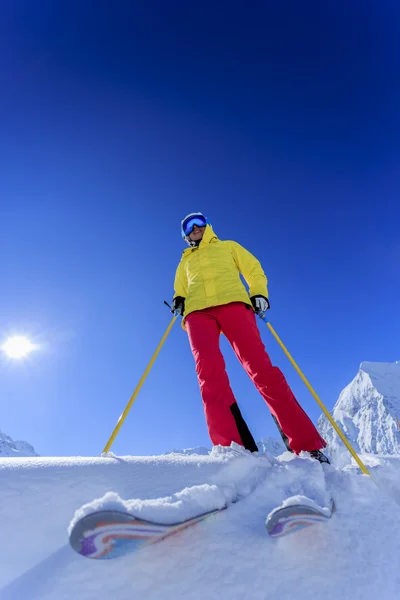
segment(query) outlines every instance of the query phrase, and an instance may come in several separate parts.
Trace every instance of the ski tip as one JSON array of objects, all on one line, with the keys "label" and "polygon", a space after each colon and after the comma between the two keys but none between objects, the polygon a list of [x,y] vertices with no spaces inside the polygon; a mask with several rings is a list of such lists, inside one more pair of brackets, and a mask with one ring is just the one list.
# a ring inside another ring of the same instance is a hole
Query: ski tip
[{"label": "ski tip", "polygon": [[294,505],[290,505],[273,511],[269,514],[266,520],[266,528],[269,536],[274,538],[286,536],[299,530],[330,520],[331,514],[326,514],[320,510],[308,506]]},{"label": "ski tip", "polygon": [[109,559],[114,558],[124,553],[121,549],[124,547],[124,541],[128,540],[132,543],[136,540],[139,544],[143,544],[143,534],[141,537],[139,528],[142,527],[144,522],[135,518],[132,514],[114,510],[104,510],[88,514],[78,521],[74,526],[69,537],[69,541],[72,549],[83,557],[95,559]]}]

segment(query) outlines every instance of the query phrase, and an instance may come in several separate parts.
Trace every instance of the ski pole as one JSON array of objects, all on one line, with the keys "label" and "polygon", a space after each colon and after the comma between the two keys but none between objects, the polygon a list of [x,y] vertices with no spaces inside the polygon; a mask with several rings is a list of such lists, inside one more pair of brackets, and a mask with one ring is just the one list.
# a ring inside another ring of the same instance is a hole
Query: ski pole
[{"label": "ski pole", "polygon": [[367,468],[361,460],[357,453],[334,420],[317,394],[308,381],[291,355],[264,314],[259,314],[260,318],[264,321],[274,337],[286,355],[293,366],[308,389],[320,407],[326,417],[349,451],[364,474],[371,475]]},{"label": "ski pole", "polygon": [[168,336],[177,317],[175,315],[171,321],[168,327],[154,353],[136,388],[133,393],[125,409],[119,418],[117,423],[105,447],[104,448],[103,453],[108,452],[118,433],[125,419],[143,384],[153,365],[155,360],[159,353],[167,337]]}]

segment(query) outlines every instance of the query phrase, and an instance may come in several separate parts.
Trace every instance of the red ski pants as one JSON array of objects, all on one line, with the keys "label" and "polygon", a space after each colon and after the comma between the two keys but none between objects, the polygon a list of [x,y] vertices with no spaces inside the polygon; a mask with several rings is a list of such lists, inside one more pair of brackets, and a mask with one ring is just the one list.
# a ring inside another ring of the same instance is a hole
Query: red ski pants
[{"label": "red ski pants", "polygon": [[224,359],[219,346],[220,332],[226,336],[239,360],[260,393],[288,439],[290,447],[295,453],[320,449],[326,445],[313,424],[294,396],[284,376],[279,368],[273,366],[262,342],[253,310],[244,303],[236,302],[189,313],[185,323],[194,359],[210,437],[213,444],[227,446],[233,441],[252,450],[252,437],[241,415],[230,385],[226,371]]}]

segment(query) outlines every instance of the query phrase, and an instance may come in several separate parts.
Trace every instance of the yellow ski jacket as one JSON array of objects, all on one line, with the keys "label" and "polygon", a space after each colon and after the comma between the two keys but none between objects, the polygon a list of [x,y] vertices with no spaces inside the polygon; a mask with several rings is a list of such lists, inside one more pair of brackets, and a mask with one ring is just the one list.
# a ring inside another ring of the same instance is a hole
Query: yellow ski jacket
[{"label": "yellow ski jacket", "polygon": [[[233,241],[222,241],[218,239],[211,226],[207,225],[202,239],[199,246],[189,248],[184,251],[176,272],[174,287],[175,291],[174,297],[181,296],[185,299],[185,317],[194,311],[235,302],[243,302],[251,306],[250,296],[261,295],[268,297],[266,277],[260,263],[252,254],[239,244]],[[242,274],[249,288],[248,293],[239,275]]]}]

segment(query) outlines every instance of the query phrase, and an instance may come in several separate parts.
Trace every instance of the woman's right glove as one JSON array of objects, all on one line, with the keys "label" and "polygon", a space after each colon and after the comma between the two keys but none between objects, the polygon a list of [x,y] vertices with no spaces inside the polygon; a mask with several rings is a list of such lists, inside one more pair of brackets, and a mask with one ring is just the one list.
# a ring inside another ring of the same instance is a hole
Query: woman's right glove
[{"label": "woman's right glove", "polygon": [[251,301],[256,314],[263,314],[270,308],[270,304],[268,298],[262,295],[255,295],[250,298]]},{"label": "woman's right glove", "polygon": [[181,297],[182,296],[178,296],[173,299],[171,308],[171,312],[176,316],[182,316],[184,315],[185,307],[185,298]]}]

